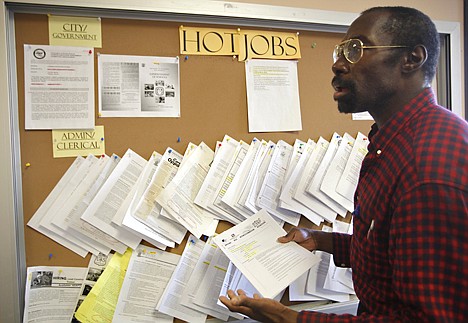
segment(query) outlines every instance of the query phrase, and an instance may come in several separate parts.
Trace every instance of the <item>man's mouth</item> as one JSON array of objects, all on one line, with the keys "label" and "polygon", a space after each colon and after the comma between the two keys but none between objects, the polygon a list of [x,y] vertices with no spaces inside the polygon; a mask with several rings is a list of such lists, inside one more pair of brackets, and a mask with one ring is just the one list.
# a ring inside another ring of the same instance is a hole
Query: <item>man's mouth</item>
[{"label": "man's mouth", "polygon": [[344,87],[336,83],[333,83],[333,87],[335,91],[333,95],[333,99],[336,101],[340,99],[351,91],[348,89],[350,88]]},{"label": "man's mouth", "polygon": [[333,93],[333,99],[336,101],[342,98],[351,92],[352,84],[341,79],[337,77],[333,77],[332,84],[334,91],[335,89],[335,93]]}]

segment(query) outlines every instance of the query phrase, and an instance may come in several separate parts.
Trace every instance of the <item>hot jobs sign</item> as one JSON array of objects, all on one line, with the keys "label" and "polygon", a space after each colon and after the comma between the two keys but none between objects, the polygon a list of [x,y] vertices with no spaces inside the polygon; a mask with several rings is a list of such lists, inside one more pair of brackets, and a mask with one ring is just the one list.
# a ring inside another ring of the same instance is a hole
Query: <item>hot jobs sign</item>
[{"label": "hot jobs sign", "polygon": [[297,33],[291,33],[233,29],[217,29],[180,26],[179,30],[180,46],[180,53],[184,55],[209,55],[236,56],[240,62],[252,58],[275,59],[299,59],[301,56],[299,42],[299,37]]}]

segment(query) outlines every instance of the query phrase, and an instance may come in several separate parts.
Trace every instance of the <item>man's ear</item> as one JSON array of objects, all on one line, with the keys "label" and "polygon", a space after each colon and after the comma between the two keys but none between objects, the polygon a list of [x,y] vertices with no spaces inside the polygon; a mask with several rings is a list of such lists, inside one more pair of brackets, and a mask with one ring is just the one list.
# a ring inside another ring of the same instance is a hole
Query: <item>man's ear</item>
[{"label": "man's ear", "polygon": [[405,56],[404,63],[403,61],[402,69],[404,73],[410,73],[422,67],[425,62],[426,62],[427,58],[427,50],[424,45],[416,45],[412,50],[412,51],[407,53]]}]

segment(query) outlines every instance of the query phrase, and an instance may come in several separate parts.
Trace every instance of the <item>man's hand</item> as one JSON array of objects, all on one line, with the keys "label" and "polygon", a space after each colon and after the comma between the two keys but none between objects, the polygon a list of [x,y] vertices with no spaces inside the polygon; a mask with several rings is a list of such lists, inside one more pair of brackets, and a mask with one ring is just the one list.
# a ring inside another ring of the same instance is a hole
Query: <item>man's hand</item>
[{"label": "man's hand", "polygon": [[324,252],[333,253],[333,239],[332,233],[316,230],[303,228],[293,227],[286,235],[278,238],[278,242],[282,243],[286,243],[290,241],[294,241],[303,247],[310,251],[317,250],[326,251]]},{"label": "man's hand", "polygon": [[318,245],[315,237],[314,230],[303,228],[294,227],[284,236],[278,238],[278,242],[285,243],[290,241],[294,241],[303,247],[311,251],[318,249]]},{"label": "man's hand", "polygon": [[285,322],[295,322],[299,313],[274,300],[266,298],[262,298],[256,293],[253,298],[247,296],[243,290],[238,290],[237,293],[229,289],[227,293],[228,297],[222,296],[219,298],[224,305],[231,311],[240,313],[260,322],[276,323]]}]

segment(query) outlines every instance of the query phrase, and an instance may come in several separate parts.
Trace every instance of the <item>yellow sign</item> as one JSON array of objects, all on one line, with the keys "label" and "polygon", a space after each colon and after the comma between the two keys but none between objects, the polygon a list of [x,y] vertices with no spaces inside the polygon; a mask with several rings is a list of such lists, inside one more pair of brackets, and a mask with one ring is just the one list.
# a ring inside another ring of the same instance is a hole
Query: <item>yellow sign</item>
[{"label": "yellow sign", "polygon": [[53,158],[86,156],[90,154],[95,155],[104,155],[105,153],[104,126],[96,126],[94,130],[52,130],[53,154]]},{"label": "yellow sign", "polygon": [[101,22],[100,18],[73,17],[65,16],[59,16],[49,15],[49,44],[54,45],[102,48]]},{"label": "yellow sign", "polygon": [[301,58],[298,34],[292,33],[263,31],[245,30],[200,28],[179,26],[180,53],[186,55],[208,55],[237,56],[239,61],[244,61],[252,58],[275,59],[296,59]]}]

